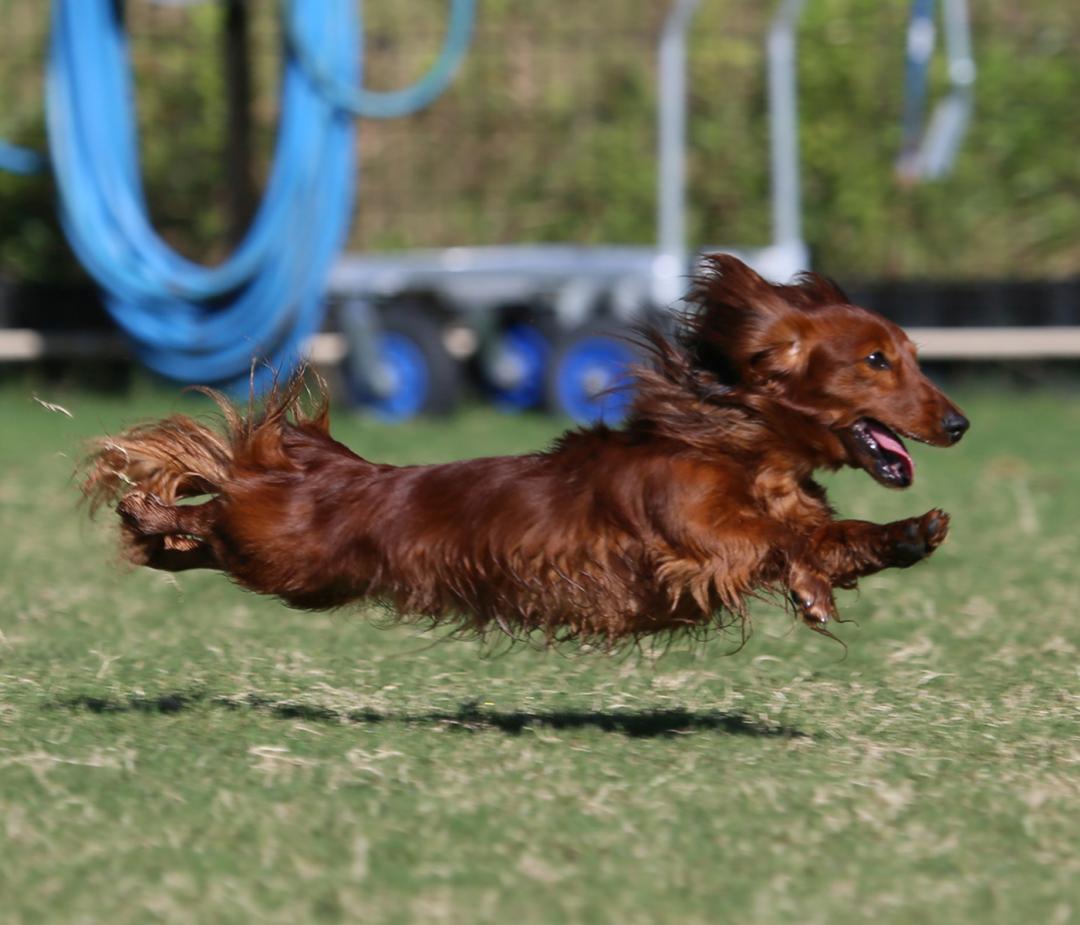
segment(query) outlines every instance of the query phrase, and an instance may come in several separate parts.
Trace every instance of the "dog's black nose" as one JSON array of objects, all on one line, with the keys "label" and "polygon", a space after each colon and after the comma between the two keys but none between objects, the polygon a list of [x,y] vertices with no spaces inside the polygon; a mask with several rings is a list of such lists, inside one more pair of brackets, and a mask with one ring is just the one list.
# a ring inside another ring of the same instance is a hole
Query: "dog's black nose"
[{"label": "dog's black nose", "polygon": [[945,416],[942,421],[943,428],[952,443],[958,442],[968,429],[970,425],[969,420],[961,414],[951,409]]}]

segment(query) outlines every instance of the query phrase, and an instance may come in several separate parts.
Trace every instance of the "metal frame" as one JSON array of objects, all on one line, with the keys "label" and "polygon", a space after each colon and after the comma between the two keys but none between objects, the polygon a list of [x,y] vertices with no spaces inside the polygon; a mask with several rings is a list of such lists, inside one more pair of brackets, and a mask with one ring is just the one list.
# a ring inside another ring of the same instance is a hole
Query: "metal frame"
[{"label": "metal frame", "polygon": [[[329,279],[329,296],[344,306],[339,319],[350,345],[350,373],[377,393],[379,374],[371,365],[378,328],[371,303],[419,294],[427,295],[478,330],[482,363],[493,327],[493,309],[521,303],[550,306],[558,325],[569,330],[589,320],[603,305],[617,320],[626,321],[677,306],[694,267],[686,241],[686,153],[688,36],[701,0],[672,0],[657,43],[657,241],[654,247],[591,247],[561,244],[469,247],[389,253],[347,255],[338,262]],[[773,243],[763,248],[708,247],[703,250],[735,252],[769,278],[785,280],[808,265],[808,253],[801,234],[798,166],[795,33],[804,0],[781,0],[769,31],[767,43],[772,191]]]},{"label": "metal frame", "polygon": [[[662,309],[677,303],[693,263],[686,241],[686,151],[688,35],[701,0],[672,0],[658,43],[657,243],[655,247],[587,247],[568,244],[472,247],[346,256],[335,265],[329,283],[329,295],[347,307],[338,315],[345,334],[320,334],[309,343],[312,362],[335,365],[348,360],[377,389],[378,366],[374,344],[379,331],[372,303],[414,293],[434,295],[482,332],[500,306],[533,301],[550,305],[559,323],[571,329],[585,322],[603,297],[616,317],[627,321],[645,308]],[[762,248],[707,247],[738,254],[767,276],[782,281],[809,264],[801,226],[796,69],[796,31],[806,0],[779,0],[767,37],[770,140],[772,243]],[[909,328],[924,358],[969,360],[1080,359],[1080,326],[1076,327]],[[970,107],[974,75],[965,0],[944,0],[945,31],[952,95],[940,104],[925,138],[926,162],[941,163],[931,138],[944,138],[946,128],[934,128],[942,120],[957,127],[956,114]],[[0,330],[0,362],[32,361],[47,357],[120,359],[130,355],[123,338],[112,334],[50,333],[24,329]]]},{"label": "metal frame", "polygon": [[976,67],[972,51],[967,0],[944,0],[942,13],[949,92],[938,102],[924,126],[929,65],[936,45],[935,0],[917,0],[907,32],[907,68],[905,92],[904,139],[896,170],[900,178],[909,183],[940,178],[950,172],[969,122],[973,105]]},{"label": "metal frame", "polygon": [[[921,359],[974,361],[1067,360],[1080,359],[1080,326],[998,327],[909,327],[904,329],[918,346]],[[120,334],[43,332],[32,329],[0,329],[0,362],[33,362],[48,358],[83,359],[123,359],[133,357],[125,340]],[[316,364],[336,366],[344,360],[348,351],[346,339],[342,334],[326,333],[315,336],[310,342],[310,361]]]},{"label": "metal frame", "polygon": [[[344,306],[338,318],[348,343],[352,372],[376,390],[379,386],[374,340],[379,334],[373,303],[420,293],[434,298],[477,330],[483,350],[484,334],[493,327],[494,309],[511,304],[533,303],[550,306],[560,326],[573,329],[591,319],[602,303],[618,321],[626,321],[677,305],[694,264],[686,240],[686,151],[688,36],[701,0],[672,0],[658,40],[657,175],[657,241],[653,247],[580,246],[565,244],[469,247],[344,256],[331,271],[327,296]],[[799,221],[799,193],[795,75],[795,29],[803,0],[780,0],[767,40],[771,138],[773,242],[764,248],[707,247],[702,250],[734,252],[771,278],[784,280],[808,264]],[[91,338],[85,351],[66,336],[12,330],[0,333],[0,360],[22,360],[44,355],[81,355],[97,353],[105,344],[114,356],[120,350],[110,338]]]}]

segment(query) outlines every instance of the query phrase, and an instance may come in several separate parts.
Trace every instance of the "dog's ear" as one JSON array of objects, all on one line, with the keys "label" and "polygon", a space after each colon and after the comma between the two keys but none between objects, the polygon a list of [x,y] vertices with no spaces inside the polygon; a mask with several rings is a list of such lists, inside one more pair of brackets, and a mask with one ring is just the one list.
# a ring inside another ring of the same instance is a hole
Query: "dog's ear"
[{"label": "dog's ear", "polygon": [[801,317],[796,313],[791,313],[768,325],[750,333],[745,348],[745,359],[741,369],[743,379],[753,382],[767,382],[799,375],[805,370],[809,353],[809,320]]},{"label": "dog's ear", "polygon": [[806,271],[797,275],[794,283],[787,285],[779,285],[772,287],[777,294],[794,307],[807,310],[829,305],[850,304],[848,296],[834,280],[816,273]]},{"label": "dog's ear", "polygon": [[694,306],[685,316],[681,341],[688,351],[695,366],[710,371],[726,384],[773,379],[794,374],[805,365],[806,319],[799,301],[811,296],[788,292],[795,289],[801,294],[803,282],[792,286],[780,286],[770,283],[737,258],[718,253],[705,258],[703,270],[695,280],[687,300]]}]

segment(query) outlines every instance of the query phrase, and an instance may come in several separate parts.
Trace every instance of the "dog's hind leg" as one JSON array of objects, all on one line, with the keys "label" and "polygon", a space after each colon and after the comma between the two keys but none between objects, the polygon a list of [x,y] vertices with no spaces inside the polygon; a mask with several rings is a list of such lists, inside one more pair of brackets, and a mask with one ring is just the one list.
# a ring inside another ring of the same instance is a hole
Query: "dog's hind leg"
[{"label": "dog's hind leg", "polygon": [[136,564],[168,571],[181,571],[198,568],[220,568],[219,561],[209,541],[219,508],[219,502],[212,500],[198,505],[167,505],[151,493],[135,490],[125,495],[116,507],[121,519],[126,555]]}]

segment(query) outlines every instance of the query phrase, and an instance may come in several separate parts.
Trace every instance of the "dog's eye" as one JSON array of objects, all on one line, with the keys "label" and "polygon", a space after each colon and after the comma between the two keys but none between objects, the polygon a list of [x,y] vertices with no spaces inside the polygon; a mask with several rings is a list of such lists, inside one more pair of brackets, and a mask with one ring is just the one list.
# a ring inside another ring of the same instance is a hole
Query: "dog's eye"
[{"label": "dog's eye", "polygon": [[872,368],[876,370],[886,370],[891,368],[891,364],[881,351],[875,351],[869,355],[866,359],[867,364]]}]

